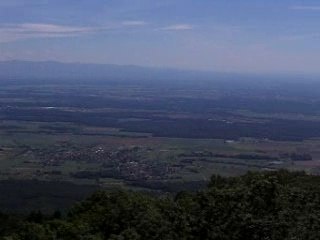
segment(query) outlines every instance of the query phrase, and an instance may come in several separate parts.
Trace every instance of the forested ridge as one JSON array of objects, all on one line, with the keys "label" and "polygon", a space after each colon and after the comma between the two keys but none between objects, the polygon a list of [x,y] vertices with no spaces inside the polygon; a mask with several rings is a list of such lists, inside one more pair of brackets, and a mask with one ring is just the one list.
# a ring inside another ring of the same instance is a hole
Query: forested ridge
[{"label": "forested ridge", "polygon": [[155,196],[145,193],[126,191],[107,192],[103,191],[97,192],[83,202],[77,204],[65,213],[56,212],[50,215],[45,215],[40,212],[33,212],[26,216],[1,213],[0,218],[0,239],[24,240],[83,239],[111,239],[136,240],[163,239],[167,240],[182,239],[215,239],[219,240],[254,239],[304,239],[320,239],[320,177],[308,175],[302,172],[291,173],[283,170],[276,172],[248,173],[244,176],[228,178],[217,176],[212,177],[207,189],[197,192],[181,192],[174,196],[169,195]]}]

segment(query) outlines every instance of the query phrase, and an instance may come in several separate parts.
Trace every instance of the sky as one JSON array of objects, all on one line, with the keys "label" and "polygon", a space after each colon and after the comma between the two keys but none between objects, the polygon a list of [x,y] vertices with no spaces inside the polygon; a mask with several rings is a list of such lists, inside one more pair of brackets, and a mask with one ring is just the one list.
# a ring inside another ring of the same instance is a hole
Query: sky
[{"label": "sky", "polygon": [[173,0],[0,0],[0,60],[21,60],[44,61],[50,60],[65,62],[97,63],[159,67],[226,72],[281,73],[295,72],[313,74],[320,74],[320,0]]}]

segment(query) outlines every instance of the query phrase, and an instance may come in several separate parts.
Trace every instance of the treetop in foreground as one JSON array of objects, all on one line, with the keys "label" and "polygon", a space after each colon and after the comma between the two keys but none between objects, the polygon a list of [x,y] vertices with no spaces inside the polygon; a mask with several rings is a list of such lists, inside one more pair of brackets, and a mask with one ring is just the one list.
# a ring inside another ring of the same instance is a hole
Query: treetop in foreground
[{"label": "treetop in foreground", "polygon": [[35,212],[26,217],[0,214],[0,239],[24,240],[83,239],[143,240],[158,239],[170,240],[181,239],[215,239],[220,240],[257,239],[320,239],[320,176],[310,176],[302,172],[290,172],[282,170],[277,172],[248,173],[242,177],[225,178],[213,175],[207,189],[196,193],[188,192],[182,192],[173,197],[168,195],[154,196],[144,193],[127,191],[109,192],[99,191],[84,201],[76,205],[65,214],[57,212],[51,216],[44,216],[39,212]]}]

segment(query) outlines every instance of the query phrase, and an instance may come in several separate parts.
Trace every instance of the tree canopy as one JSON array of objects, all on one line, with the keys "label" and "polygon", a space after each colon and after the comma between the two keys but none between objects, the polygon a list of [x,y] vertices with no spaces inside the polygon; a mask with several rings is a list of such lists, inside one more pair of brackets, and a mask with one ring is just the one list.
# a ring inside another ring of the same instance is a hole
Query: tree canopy
[{"label": "tree canopy", "polygon": [[276,172],[249,173],[240,177],[225,178],[218,176],[213,176],[206,190],[195,192],[180,192],[174,197],[167,195],[155,196],[145,193],[126,191],[109,192],[101,191],[97,192],[84,201],[76,205],[65,214],[58,212],[49,217],[38,212],[29,213],[29,216],[0,215],[0,239],[25,240],[83,239],[92,240],[150,240],[154,239],[173,240],[177,239],[193,240],[198,239],[229,240],[248,239],[252,240],[271,239],[320,239],[320,176],[310,176],[302,172],[291,173],[284,170]]}]

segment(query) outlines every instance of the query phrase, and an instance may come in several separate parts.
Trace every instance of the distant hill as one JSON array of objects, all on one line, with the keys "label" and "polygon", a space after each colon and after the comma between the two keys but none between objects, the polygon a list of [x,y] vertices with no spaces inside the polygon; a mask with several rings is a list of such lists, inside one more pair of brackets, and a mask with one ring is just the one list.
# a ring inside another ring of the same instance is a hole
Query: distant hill
[{"label": "distant hill", "polygon": [[42,62],[20,61],[2,61],[0,64],[0,80],[9,79],[15,80],[28,79],[41,79],[64,80],[68,79],[105,80],[132,80],[161,79],[169,80],[190,79],[198,78],[205,79],[210,79],[215,74],[207,72],[193,71],[187,71],[171,69],[166,69],[123,65],[101,64],[66,63],[50,61]]},{"label": "distant hill", "polygon": [[38,62],[14,60],[15,61],[0,61],[0,80],[2,83],[9,82],[20,82],[23,80],[45,83],[44,82],[56,81],[65,83],[70,82],[76,83],[81,82],[98,82],[113,81],[117,82],[126,81],[137,81],[147,83],[153,83],[161,81],[165,84],[176,84],[185,83],[197,84],[212,85],[214,79],[215,86],[219,85],[225,87],[236,87],[235,85],[242,87],[245,85],[252,87],[259,88],[271,87],[271,83],[278,87],[280,79],[285,88],[287,84],[298,83],[303,83],[310,82],[313,84],[319,81],[319,76],[315,76],[279,74],[256,74],[232,73],[208,71],[182,70],[170,68],[166,68],[146,67],[131,65],[97,64],[75,63],[66,63],[51,61]]}]

